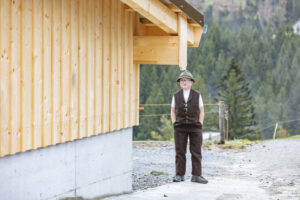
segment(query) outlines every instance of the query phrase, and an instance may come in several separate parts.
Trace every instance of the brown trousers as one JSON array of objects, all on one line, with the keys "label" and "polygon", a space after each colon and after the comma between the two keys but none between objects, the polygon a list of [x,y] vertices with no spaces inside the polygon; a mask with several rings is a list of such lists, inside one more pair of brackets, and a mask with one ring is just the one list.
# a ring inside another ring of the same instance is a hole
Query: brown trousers
[{"label": "brown trousers", "polygon": [[201,162],[202,158],[201,149],[203,136],[202,138],[202,126],[200,122],[196,124],[178,124],[178,122],[175,122],[174,127],[174,132],[175,146],[176,156],[175,160],[176,168],[176,175],[182,176],[185,175],[186,169],[186,157],[187,141],[189,137],[190,144],[190,148],[192,164],[192,175],[198,176],[202,175],[202,167]]}]

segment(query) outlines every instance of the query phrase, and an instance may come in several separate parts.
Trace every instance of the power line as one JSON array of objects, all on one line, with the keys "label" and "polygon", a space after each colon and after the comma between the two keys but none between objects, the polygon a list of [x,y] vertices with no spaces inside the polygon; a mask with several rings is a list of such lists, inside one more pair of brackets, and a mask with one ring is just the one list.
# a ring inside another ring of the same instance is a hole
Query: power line
[{"label": "power line", "polygon": [[[160,116],[165,116],[163,115],[167,116],[171,114],[153,114],[145,115],[147,114],[143,115],[138,115],[140,116],[147,117]],[[219,113],[217,112],[219,111],[215,111],[211,112],[205,112],[205,114]]]},{"label": "power line", "polygon": [[[140,106],[171,106],[171,104],[140,104]],[[219,106],[219,104],[204,104],[202,105],[213,106]]]}]

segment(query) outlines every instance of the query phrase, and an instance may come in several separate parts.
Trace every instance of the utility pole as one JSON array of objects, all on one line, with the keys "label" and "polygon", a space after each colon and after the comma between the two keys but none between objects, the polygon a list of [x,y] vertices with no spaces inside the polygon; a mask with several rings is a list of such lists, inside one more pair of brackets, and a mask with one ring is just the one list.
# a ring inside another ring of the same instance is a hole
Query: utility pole
[{"label": "utility pole", "polygon": [[225,117],[224,112],[225,110],[224,101],[220,101],[219,104],[219,121],[220,137],[220,144],[225,144],[225,123],[224,125]]}]

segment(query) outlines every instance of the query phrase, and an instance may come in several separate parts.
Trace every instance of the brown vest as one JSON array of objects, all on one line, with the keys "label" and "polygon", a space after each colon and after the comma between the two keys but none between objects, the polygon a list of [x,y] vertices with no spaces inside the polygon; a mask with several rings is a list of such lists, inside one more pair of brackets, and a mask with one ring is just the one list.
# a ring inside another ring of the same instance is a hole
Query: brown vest
[{"label": "brown vest", "polygon": [[181,124],[195,124],[200,121],[199,120],[200,109],[199,108],[199,97],[200,93],[199,92],[192,89],[190,91],[189,97],[187,103],[185,103],[183,93],[183,89],[182,89],[175,93],[174,94],[175,104],[175,108],[176,122],[180,123]]}]

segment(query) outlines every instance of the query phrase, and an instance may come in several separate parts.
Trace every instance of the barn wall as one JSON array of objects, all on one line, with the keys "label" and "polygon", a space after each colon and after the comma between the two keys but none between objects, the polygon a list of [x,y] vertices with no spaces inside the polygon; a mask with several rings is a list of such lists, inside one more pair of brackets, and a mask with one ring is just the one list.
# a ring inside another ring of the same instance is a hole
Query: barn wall
[{"label": "barn wall", "polygon": [[16,0],[12,1],[0,0],[0,156],[6,155],[55,144],[109,132],[138,125],[139,81],[139,66],[133,63],[133,40],[134,12],[126,11],[125,6],[118,0]]}]

